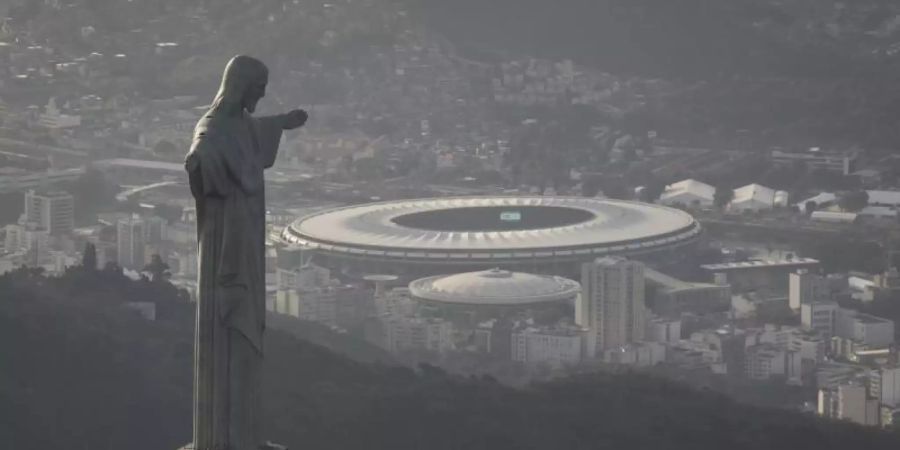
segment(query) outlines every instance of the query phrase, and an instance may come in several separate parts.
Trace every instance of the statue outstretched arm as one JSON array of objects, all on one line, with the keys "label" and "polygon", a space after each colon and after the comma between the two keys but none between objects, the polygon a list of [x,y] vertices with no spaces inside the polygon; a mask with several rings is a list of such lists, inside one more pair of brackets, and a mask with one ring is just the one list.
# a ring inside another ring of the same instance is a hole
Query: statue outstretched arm
[{"label": "statue outstretched arm", "polygon": [[308,116],[305,111],[297,109],[284,114],[260,117],[255,119],[257,140],[259,145],[260,154],[262,166],[265,168],[273,167],[277,155],[278,148],[283,130],[289,130],[297,128],[305,124]]}]

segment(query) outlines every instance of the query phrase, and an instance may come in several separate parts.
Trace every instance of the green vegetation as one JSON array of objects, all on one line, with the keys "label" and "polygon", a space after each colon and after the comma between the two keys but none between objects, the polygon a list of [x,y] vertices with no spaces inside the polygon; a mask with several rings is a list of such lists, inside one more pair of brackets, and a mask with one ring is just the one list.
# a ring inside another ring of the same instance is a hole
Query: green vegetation
[{"label": "green vegetation", "polygon": [[[898,436],[845,424],[823,422],[791,412],[741,406],[713,392],[694,390],[646,375],[624,373],[583,375],[521,389],[506,387],[487,377],[458,377],[426,364],[415,369],[357,362],[275,330],[267,338],[265,377],[266,436],[295,448],[396,449],[691,448],[771,449],[896,448]],[[0,356],[0,415],[0,440],[7,448],[125,448],[154,450],[179,447],[189,439],[191,403],[192,308],[175,288],[166,282],[131,281],[115,271],[75,269],[58,278],[45,278],[40,271],[20,270],[0,277]],[[152,300],[161,309],[157,322],[150,322],[119,306],[123,301]]]}]

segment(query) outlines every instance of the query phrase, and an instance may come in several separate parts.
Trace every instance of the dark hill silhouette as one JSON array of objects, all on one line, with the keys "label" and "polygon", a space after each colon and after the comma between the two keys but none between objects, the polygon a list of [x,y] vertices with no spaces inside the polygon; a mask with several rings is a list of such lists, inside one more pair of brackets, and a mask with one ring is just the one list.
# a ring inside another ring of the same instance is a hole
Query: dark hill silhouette
[{"label": "dark hill silhouette", "polygon": [[[503,386],[488,378],[453,376],[428,365],[415,370],[356,362],[277,330],[267,336],[265,384],[267,436],[298,449],[606,449],[637,448],[696,449],[897,448],[898,437],[852,425],[826,422],[788,412],[741,406],[717,394],[698,391],[643,375],[587,375],[533,386],[523,390]],[[173,449],[187,441],[190,431],[191,345],[192,330],[190,312],[167,283],[122,280],[113,272],[87,272],[75,269],[60,279],[49,279],[36,272],[20,271],[0,277],[0,443],[10,449],[89,448]],[[167,311],[154,323],[118,306],[122,301],[152,298]]]}]

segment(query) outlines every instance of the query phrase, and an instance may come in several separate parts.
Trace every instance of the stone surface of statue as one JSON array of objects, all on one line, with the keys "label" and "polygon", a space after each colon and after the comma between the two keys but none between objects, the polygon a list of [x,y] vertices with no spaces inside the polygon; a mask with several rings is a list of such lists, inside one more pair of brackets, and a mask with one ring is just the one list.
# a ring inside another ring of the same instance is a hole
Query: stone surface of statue
[{"label": "stone surface of statue", "polygon": [[199,255],[198,293],[194,367],[194,423],[192,448],[199,450],[254,450],[267,447],[260,435],[260,392],[265,322],[265,220],[264,170],[274,164],[283,130],[298,128],[306,122],[307,114],[300,109],[284,114],[257,118],[252,116],[258,101],[264,96],[268,78],[268,68],[259,60],[245,56],[237,56],[228,63],[218,93],[209,110],[196,125],[192,147],[185,160],[192,194],[196,202]]}]

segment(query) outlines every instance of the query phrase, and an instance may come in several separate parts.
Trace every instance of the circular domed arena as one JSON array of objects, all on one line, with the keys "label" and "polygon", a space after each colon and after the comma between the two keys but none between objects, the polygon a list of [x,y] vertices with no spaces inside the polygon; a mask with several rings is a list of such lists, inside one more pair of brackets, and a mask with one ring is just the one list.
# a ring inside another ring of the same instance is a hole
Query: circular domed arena
[{"label": "circular domed arena", "polygon": [[285,228],[282,234],[283,241],[313,255],[316,263],[350,274],[383,273],[412,279],[424,276],[499,268],[514,271],[575,276],[580,264],[602,256],[619,255],[660,263],[685,255],[684,248],[695,243],[701,234],[700,224],[686,212],[653,204],[584,197],[488,197],[480,196],[403,200],[350,206],[316,213],[298,220]]},{"label": "circular domed arena", "polygon": [[456,318],[464,317],[470,325],[481,320],[506,317],[525,311],[551,311],[565,306],[572,307],[582,288],[578,282],[558,276],[512,272],[496,268],[490,270],[428,277],[415,280],[409,284],[409,295],[425,308],[438,312],[442,316]]}]

